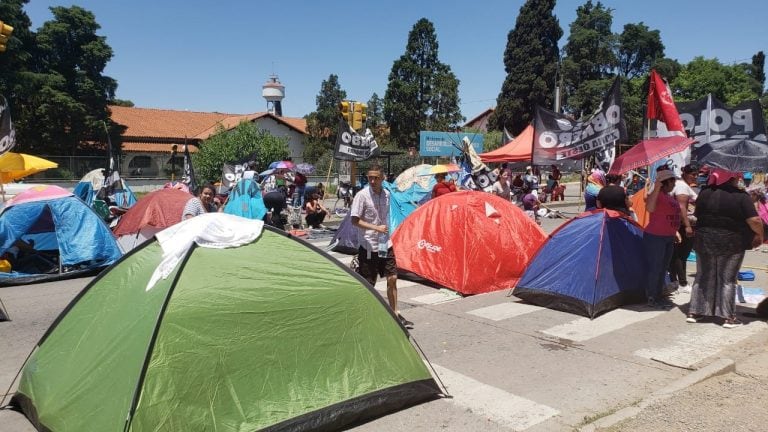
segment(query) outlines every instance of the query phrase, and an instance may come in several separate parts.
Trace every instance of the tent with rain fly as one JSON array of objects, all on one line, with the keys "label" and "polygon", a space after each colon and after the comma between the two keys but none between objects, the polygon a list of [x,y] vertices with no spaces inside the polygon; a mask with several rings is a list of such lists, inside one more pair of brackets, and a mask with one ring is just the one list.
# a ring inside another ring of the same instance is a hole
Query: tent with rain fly
[{"label": "tent with rain fly", "polygon": [[518,136],[501,147],[497,149],[484,153],[479,154],[480,159],[485,163],[521,162],[531,163],[532,159],[532,154],[534,135],[534,129],[532,125],[528,125]]},{"label": "tent with rain fly", "polygon": [[262,195],[260,185],[253,179],[241,179],[231,190],[224,209],[224,213],[235,215],[251,219],[263,219],[267,212]]},{"label": "tent with rain fly", "polygon": [[515,296],[531,303],[550,308],[586,316],[591,318],[622,305],[641,301],[645,299],[644,286],[646,268],[642,244],[643,229],[621,213],[609,210],[594,210],[582,214],[564,224],[550,234],[549,238],[530,263],[513,292]]},{"label": "tent with rain fly", "polygon": [[408,332],[367,282],[317,248],[269,227],[261,231],[263,222],[215,212],[191,218],[158,234],[155,239],[137,248],[89,284],[43,336],[23,368],[12,404],[20,409],[40,431],[190,431],[333,430],[437,397],[440,392],[426,365],[410,341]]},{"label": "tent with rain fly", "polygon": [[407,217],[393,235],[392,240],[398,267],[412,272],[446,287],[464,294],[479,294],[513,287],[531,258],[547,238],[542,229],[511,202],[488,193],[473,191],[460,191],[443,195],[424,204]]},{"label": "tent with rain fly", "polygon": [[56,186],[45,185],[31,188],[8,201],[0,214],[0,255],[13,255],[11,272],[0,272],[0,285],[12,285],[68,277],[73,277],[96,272],[118,260],[123,255],[107,225],[86,205],[69,191]]},{"label": "tent with rain fly", "polygon": [[88,205],[94,209],[98,214],[104,218],[109,216],[108,206],[111,204],[122,208],[131,208],[138,200],[126,182],[115,172],[106,179],[105,185],[104,169],[95,169],[83,176],[74,189],[73,193],[80,198]]},{"label": "tent with rain fly", "polygon": [[166,188],[154,191],[141,198],[137,203],[122,216],[113,230],[113,233],[122,249],[127,252],[144,242],[152,238],[155,234],[164,229],[180,222],[185,205],[191,199],[192,195],[179,189]]}]

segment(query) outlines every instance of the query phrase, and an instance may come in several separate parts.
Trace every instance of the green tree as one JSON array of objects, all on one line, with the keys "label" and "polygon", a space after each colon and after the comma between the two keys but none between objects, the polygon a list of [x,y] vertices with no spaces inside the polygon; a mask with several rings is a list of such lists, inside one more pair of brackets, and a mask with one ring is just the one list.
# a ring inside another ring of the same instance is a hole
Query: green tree
[{"label": "green tree", "polygon": [[31,51],[34,46],[34,35],[31,30],[31,21],[22,8],[30,0],[3,0],[0,4],[0,19],[6,24],[12,26],[14,30],[7,44],[7,51],[0,54],[0,93],[6,97],[11,104],[12,108],[19,92],[24,85],[24,74],[29,72],[32,56]]},{"label": "green tree", "polygon": [[765,71],[765,54],[761,51],[760,51],[752,57],[752,64],[751,62],[752,69],[751,74],[754,78],[760,85],[764,91],[766,78]]},{"label": "green tree", "polygon": [[308,137],[305,143],[303,157],[308,163],[315,163],[325,153],[333,150],[338,130],[338,126],[341,115],[339,105],[347,96],[346,92],[340,87],[337,75],[331,74],[327,80],[322,81],[320,91],[316,97],[316,110],[306,116]]},{"label": "green tree", "polygon": [[258,169],[265,169],[271,161],[283,160],[290,155],[287,139],[282,137],[275,137],[268,132],[258,128],[254,122],[243,122],[231,130],[226,130],[221,126],[214,135],[204,141],[200,147],[200,151],[192,156],[196,175],[200,176],[199,181],[216,181],[220,179],[223,165],[255,153]]},{"label": "green tree", "polygon": [[390,129],[390,140],[402,149],[418,143],[419,131],[423,129],[452,129],[463,120],[459,110],[458,81],[449,66],[440,62],[438,56],[438,43],[433,24],[425,18],[421,18],[413,27],[409,33],[405,53],[393,63],[384,100],[384,117]]},{"label": "green tree", "polygon": [[21,107],[18,117],[18,141],[22,150],[33,150],[37,153],[58,155],[63,154],[75,154],[81,148],[87,148],[87,143],[105,143],[104,123],[109,123],[107,104],[113,99],[117,85],[115,80],[102,74],[113,53],[105,38],[96,34],[100,27],[92,13],[77,6],[67,7],[52,7],[53,20],[45,22],[36,34],[31,71],[24,75],[25,84],[18,94]]},{"label": "green tree", "polygon": [[368,106],[367,111],[367,124],[373,126],[373,128],[384,123],[384,116],[383,112],[384,106],[384,101],[374,92],[370,98],[367,103]]},{"label": "green tree", "polygon": [[734,105],[747,100],[759,98],[762,94],[761,84],[751,75],[751,65],[743,63],[730,66],[721,64],[717,59],[706,59],[702,57],[696,57],[691,62],[684,66],[673,81],[671,86],[676,101],[684,101],[700,99],[706,97],[710,92],[718,99],[729,105]]},{"label": "green tree", "polygon": [[616,56],[616,37],[611,30],[613,9],[604,7],[600,1],[593,5],[592,1],[588,0],[585,4],[577,8],[577,17],[570,27],[570,32],[567,44],[564,48],[565,56],[562,63],[562,70],[564,81],[564,95],[566,111],[573,113],[577,118],[590,114],[599,106],[602,96],[595,98],[594,90],[603,85],[599,83],[588,83],[592,81],[599,82],[611,78],[618,63]]},{"label": "green tree", "polygon": [[554,90],[559,58],[558,40],[564,35],[557,19],[553,14],[555,0],[528,0],[520,9],[515,26],[508,34],[508,39],[504,55],[505,70],[507,74],[498,97],[496,109],[489,121],[491,127],[500,130],[506,127],[511,133],[518,134],[532,121],[536,105],[551,107],[554,99]]},{"label": "green tree", "polygon": [[[682,69],[683,66],[675,59],[666,58],[662,58],[655,61],[652,66],[652,69],[654,69],[660,74],[670,82],[671,82],[675,79]],[[645,89],[647,91],[647,85]]]},{"label": "green tree", "polygon": [[616,56],[618,60],[618,65],[619,73],[626,78],[631,79],[649,73],[651,67],[657,59],[662,59],[664,56],[664,46],[662,42],[659,30],[651,30],[642,22],[635,24],[626,24],[622,32],[618,38],[618,50]]}]

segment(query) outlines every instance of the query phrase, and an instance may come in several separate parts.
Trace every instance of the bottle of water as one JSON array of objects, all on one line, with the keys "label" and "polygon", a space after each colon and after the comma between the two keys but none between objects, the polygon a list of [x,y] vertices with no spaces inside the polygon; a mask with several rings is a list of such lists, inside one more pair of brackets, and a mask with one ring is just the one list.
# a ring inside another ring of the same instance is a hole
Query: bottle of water
[{"label": "bottle of water", "polygon": [[386,233],[379,233],[378,238],[378,256],[384,258],[388,257],[388,234]]}]

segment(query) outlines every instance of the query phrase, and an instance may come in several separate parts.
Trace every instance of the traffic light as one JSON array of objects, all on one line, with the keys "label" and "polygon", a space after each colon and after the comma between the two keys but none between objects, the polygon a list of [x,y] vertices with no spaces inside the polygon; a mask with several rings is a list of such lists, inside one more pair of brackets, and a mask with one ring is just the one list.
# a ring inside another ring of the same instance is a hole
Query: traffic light
[{"label": "traffic light", "polygon": [[347,123],[350,123],[351,117],[350,106],[350,102],[345,100],[345,101],[340,102],[339,106],[340,108],[341,114],[344,119]]},{"label": "traffic light", "polygon": [[352,128],[356,130],[362,129],[365,125],[367,117],[367,104],[363,103],[354,103],[354,109],[352,121]]},{"label": "traffic light", "polygon": [[0,52],[6,52],[6,45],[13,31],[13,27],[4,23],[0,20]]}]

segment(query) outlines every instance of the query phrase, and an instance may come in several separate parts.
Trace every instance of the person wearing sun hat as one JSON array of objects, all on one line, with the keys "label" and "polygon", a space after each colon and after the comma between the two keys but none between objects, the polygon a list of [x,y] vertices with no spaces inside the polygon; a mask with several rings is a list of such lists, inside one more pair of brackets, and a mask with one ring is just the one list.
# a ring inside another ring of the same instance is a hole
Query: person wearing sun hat
[{"label": "person wearing sun hat", "polygon": [[667,309],[673,306],[668,300],[662,298],[665,281],[665,275],[673,254],[673,245],[676,240],[681,219],[679,206],[675,198],[670,194],[675,185],[676,178],[675,173],[668,169],[663,169],[656,172],[656,179],[653,189],[646,198],[646,209],[649,214],[649,221],[643,236],[643,244],[648,268],[646,286],[646,295],[649,307]]},{"label": "person wearing sun hat", "polygon": [[749,195],[737,187],[740,174],[715,167],[710,173],[707,185],[699,194],[694,215],[697,220],[697,232],[694,238],[694,248],[696,252],[698,273],[691,295],[687,322],[694,323],[705,317],[717,317],[725,328],[739,327],[742,323],[736,316],[735,299],[738,272],[744,258],[745,250],[755,248],[762,244],[764,237],[762,222]]}]

